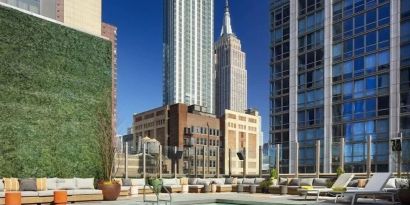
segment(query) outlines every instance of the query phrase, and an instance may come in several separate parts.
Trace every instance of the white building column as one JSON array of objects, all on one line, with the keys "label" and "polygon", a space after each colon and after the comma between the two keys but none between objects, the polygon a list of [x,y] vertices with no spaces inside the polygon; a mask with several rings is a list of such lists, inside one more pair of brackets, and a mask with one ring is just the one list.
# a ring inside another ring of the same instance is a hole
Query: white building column
[{"label": "white building column", "polygon": [[289,60],[290,73],[289,78],[289,142],[289,173],[295,173],[297,168],[296,157],[296,151],[294,147],[294,142],[297,142],[297,90],[298,54],[298,1],[289,1],[290,11],[290,20],[289,24],[290,28],[289,42],[290,51]]},{"label": "white building column", "polygon": [[331,170],[332,164],[332,103],[332,37],[332,1],[324,1],[324,15],[325,19],[324,24],[324,139],[323,150],[324,154],[323,169],[324,173],[329,173],[336,170]]},{"label": "white building column", "polygon": [[[395,0],[390,2],[390,11],[391,15],[390,20],[390,101],[389,138],[396,138],[400,130],[400,0]],[[396,158],[394,154],[390,149],[391,145],[389,139],[389,170],[394,172],[396,169],[395,162]]]}]

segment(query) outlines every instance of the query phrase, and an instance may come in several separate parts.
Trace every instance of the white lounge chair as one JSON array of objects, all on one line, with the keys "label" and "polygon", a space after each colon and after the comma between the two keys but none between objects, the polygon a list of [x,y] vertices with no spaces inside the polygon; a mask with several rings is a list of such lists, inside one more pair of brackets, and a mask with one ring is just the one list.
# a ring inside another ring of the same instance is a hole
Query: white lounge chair
[{"label": "white lounge chair", "polygon": [[351,173],[345,173],[341,175],[340,175],[332,186],[331,188],[322,188],[304,189],[300,189],[298,190],[305,198],[306,201],[308,195],[315,195],[316,197],[316,201],[318,201],[321,193],[339,193],[342,191],[337,191],[337,189],[340,189],[347,188],[347,186],[352,179],[353,179],[355,175]]},{"label": "white lounge chair", "polygon": [[392,200],[393,205],[395,201],[395,192],[387,192],[384,188],[386,184],[391,177],[393,173],[374,173],[372,177],[369,180],[365,187],[366,188],[353,190],[348,190],[343,194],[346,195],[351,195],[352,197],[351,201],[351,205],[357,204],[357,200],[361,197],[366,196],[373,196],[374,201],[376,196],[390,196]]}]

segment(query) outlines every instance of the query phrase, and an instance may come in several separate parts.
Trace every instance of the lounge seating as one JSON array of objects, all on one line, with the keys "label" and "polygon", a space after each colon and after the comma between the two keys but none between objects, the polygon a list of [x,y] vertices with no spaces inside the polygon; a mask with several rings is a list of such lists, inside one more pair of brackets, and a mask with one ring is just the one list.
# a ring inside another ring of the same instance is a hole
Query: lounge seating
[{"label": "lounge seating", "polygon": [[[26,189],[23,187],[15,188],[19,185],[14,185],[14,190],[9,189],[9,187],[4,187],[6,192],[9,191],[16,191],[20,190],[22,198],[22,203],[24,204],[28,203],[33,204],[49,203],[53,202],[54,198],[54,191],[59,190],[66,190],[67,192],[69,202],[90,201],[99,201],[103,200],[102,191],[94,188],[94,179],[90,178],[84,179],[80,178],[66,179],[51,178],[44,180],[44,187],[36,187],[36,190],[24,191]],[[1,188],[0,191],[0,204],[4,204],[6,202],[4,201],[5,193]],[[3,182],[0,182],[0,188],[3,187]],[[12,179],[13,183],[15,184],[17,179]]]},{"label": "lounge seating", "polygon": [[174,179],[162,179],[163,187],[164,187],[171,193],[183,192],[182,191],[182,185],[180,185],[180,180],[176,178],[172,178]]},{"label": "lounge seating", "polygon": [[308,188],[304,188],[298,189],[298,192],[302,194],[305,198],[306,201],[308,195],[315,195],[317,201],[319,198],[320,194],[325,193],[329,193],[331,192],[336,193],[334,192],[339,193],[344,192],[347,188],[347,186],[354,176],[355,175],[350,173],[347,173],[340,175],[331,188],[325,188],[327,187],[320,188],[314,187]]},{"label": "lounge seating", "polygon": [[374,173],[372,177],[369,180],[364,189],[359,189],[347,190],[344,194],[343,192],[342,196],[350,196],[352,197],[351,202],[352,205],[356,204],[359,198],[366,196],[373,196],[374,199],[377,196],[386,196],[391,197],[393,203],[395,201],[395,197],[396,193],[394,192],[388,192],[385,188],[385,186],[391,177],[393,173]]}]

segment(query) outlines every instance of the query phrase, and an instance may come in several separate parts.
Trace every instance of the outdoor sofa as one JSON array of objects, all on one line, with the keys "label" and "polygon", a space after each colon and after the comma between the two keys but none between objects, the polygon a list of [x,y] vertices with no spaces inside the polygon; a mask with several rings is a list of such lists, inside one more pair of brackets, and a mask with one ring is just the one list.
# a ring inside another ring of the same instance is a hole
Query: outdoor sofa
[{"label": "outdoor sofa", "polygon": [[149,187],[145,187],[145,189],[144,190],[145,180],[142,178],[138,178],[140,179],[134,178],[115,178],[114,180],[121,184],[121,189],[120,196],[127,196],[134,195],[143,194],[144,192],[148,194],[153,192]]},{"label": "outdoor sofa", "polygon": [[29,203],[31,204],[52,203],[54,199],[54,191],[59,190],[63,190],[67,191],[68,199],[69,202],[89,201],[99,201],[103,200],[102,191],[94,188],[94,178],[77,178],[67,179],[55,178],[27,179],[5,178],[4,180],[0,180],[0,204],[5,204],[5,192],[11,192],[20,191],[22,198],[22,203],[25,204]]}]

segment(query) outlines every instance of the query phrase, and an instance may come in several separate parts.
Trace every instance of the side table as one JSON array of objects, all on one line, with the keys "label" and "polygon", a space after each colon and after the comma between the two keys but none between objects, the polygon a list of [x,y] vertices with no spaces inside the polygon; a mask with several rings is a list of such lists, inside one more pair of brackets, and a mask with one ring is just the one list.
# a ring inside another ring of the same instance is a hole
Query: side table
[{"label": "side table", "polygon": [[250,188],[250,192],[248,192],[252,194],[256,193],[256,191],[257,185],[251,185]]},{"label": "side table", "polygon": [[238,184],[237,187],[237,192],[239,193],[243,192],[243,188],[244,190],[243,184]]},{"label": "side table", "polygon": [[63,191],[59,190],[58,191],[54,191],[54,204],[57,205],[63,205],[67,204],[68,200],[67,193],[67,191]]},{"label": "side table", "polygon": [[280,188],[280,194],[282,195],[286,195],[288,193],[288,189],[287,185],[281,185]]},{"label": "side table", "polygon": [[182,189],[181,193],[188,193],[188,187],[189,189],[188,185],[182,185]]},{"label": "side table", "polygon": [[8,205],[21,205],[21,192],[6,192],[5,195],[5,204]]}]

